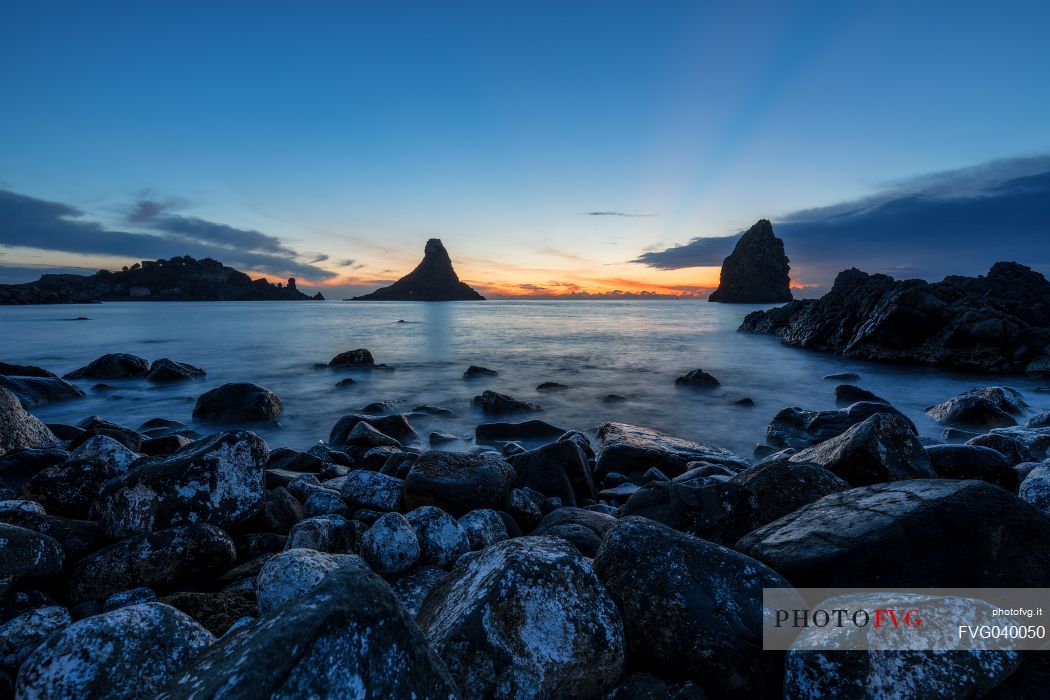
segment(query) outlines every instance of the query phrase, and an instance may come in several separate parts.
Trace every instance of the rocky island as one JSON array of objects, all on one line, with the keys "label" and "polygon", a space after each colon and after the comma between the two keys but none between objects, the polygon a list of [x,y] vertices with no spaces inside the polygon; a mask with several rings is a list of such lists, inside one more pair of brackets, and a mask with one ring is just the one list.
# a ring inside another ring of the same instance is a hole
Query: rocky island
[{"label": "rocky island", "polygon": [[427,240],[423,259],[415,269],[389,286],[381,288],[369,294],[353,298],[354,301],[437,301],[484,300],[483,296],[461,281],[453,268],[451,259],[440,240],[435,238]]},{"label": "rocky island", "polygon": [[790,268],[783,241],[774,235],[771,223],[763,218],[755,224],[739,239],[733,251],[722,263],[719,288],[709,296],[709,302],[759,304],[788,302],[792,300],[789,274]]},{"label": "rocky island", "polygon": [[92,303],[103,301],[233,301],[288,300],[323,300],[321,292],[309,297],[297,289],[295,278],[289,278],[286,284],[274,284],[262,278],[252,280],[248,275],[210,258],[198,260],[188,256],[143,261],[117,271],[100,270],[95,275],[47,274],[35,282],[12,285],[0,285],[0,305]]},{"label": "rocky island", "polygon": [[774,335],[790,346],[829,352],[856,359],[917,363],[959,370],[975,370],[999,373],[1050,373],[1050,284],[1042,274],[1015,262],[997,262],[984,277],[950,276],[935,284],[916,279],[898,281],[884,274],[868,274],[855,268],[839,273],[831,290],[819,299],[797,300],[774,309],[753,312],[744,319],[739,331]]}]

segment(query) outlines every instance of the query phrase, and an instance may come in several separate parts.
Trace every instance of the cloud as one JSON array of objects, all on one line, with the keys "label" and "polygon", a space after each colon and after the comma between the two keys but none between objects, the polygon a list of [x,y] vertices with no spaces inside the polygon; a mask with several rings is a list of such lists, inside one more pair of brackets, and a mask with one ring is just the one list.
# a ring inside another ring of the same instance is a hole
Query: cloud
[{"label": "cloud", "polygon": [[[936,173],[889,184],[872,196],[827,206],[796,211],[773,222],[777,235],[783,239],[796,278],[809,283],[827,284],[840,269],[856,266],[870,272],[935,279],[951,274],[981,274],[997,260],[1015,260],[1047,272],[1050,266],[1050,155],[996,161],[969,168]],[[696,238],[686,244],[643,254],[633,261],[663,270],[722,264],[720,260],[732,250],[736,236]]]},{"label": "cloud", "polygon": [[240,229],[220,223],[169,213],[172,203],[144,199],[137,202],[127,218],[129,222],[148,228],[149,232],[115,230],[84,218],[85,213],[67,204],[42,200],[7,190],[0,190],[0,245],[25,247],[43,250],[122,257],[126,259],[153,259],[187,255],[197,258],[211,257],[233,267],[282,276],[294,276],[311,280],[323,280],[333,277],[334,273],[300,260],[297,253],[283,245],[278,238],[248,229]]},{"label": "cloud", "polygon": [[655,213],[633,213],[614,211],[591,211],[582,213],[587,216],[608,216],[615,217],[638,218],[653,217],[659,215]]}]

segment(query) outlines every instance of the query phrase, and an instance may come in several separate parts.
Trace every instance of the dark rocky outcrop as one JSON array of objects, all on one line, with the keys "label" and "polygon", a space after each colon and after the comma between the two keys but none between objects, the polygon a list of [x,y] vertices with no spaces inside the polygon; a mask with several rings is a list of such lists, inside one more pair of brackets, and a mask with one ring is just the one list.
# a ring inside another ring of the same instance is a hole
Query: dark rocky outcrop
[{"label": "dark rocky outcrop", "polygon": [[391,285],[379,289],[369,294],[353,298],[353,300],[374,301],[434,301],[483,300],[485,299],[468,285],[460,281],[452,266],[450,257],[439,239],[429,239],[425,247],[424,258],[414,270]]},{"label": "dark rocky outcrop", "polygon": [[800,449],[809,447],[842,434],[852,427],[879,413],[897,414],[912,426],[912,431],[916,432],[913,424],[896,409],[884,403],[863,401],[853,404],[844,409],[836,410],[816,411],[793,407],[785,408],[778,412],[768,425],[766,439],[770,445]]},{"label": "dark rocky outcrop", "polygon": [[971,445],[933,445],[925,449],[934,472],[941,478],[954,479],[980,479],[1012,491],[1018,488],[1018,474],[1000,452],[991,448]]},{"label": "dark rocky outcrop", "polygon": [[82,379],[86,378],[105,379],[120,379],[145,376],[150,368],[149,362],[143,358],[132,354],[124,353],[112,353],[101,356],[85,366],[64,375],[65,379]]},{"label": "dark rocky outcrop", "polygon": [[701,369],[695,369],[682,376],[675,379],[675,384],[679,386],[686,386],[695,388],[710,389],[716,388],[720,386],[720,382],[712,375]]},{"label": "dark rocky outcrop", "polygon": [[15,394],[24,408],[29,409],[40,405],[82,397],[86,395],[84,391],[72,383],[56,377],[20,377],[0,375],[0,388],[4,388]]},{"label": "dark rocky outcrop", "polygon": [[724,464],[736,469],[746,468],[747,464],[743,459],[725,449],[668,436],[647,428],[621,423],[605,423],[598,428],[597,434],[599,445],[597,457],[596,471],[600,476],[612,471],[627,474],[634,472],[642,473],[654,467],[671,477],[681,474],[689,462],[699,461],[714,464]]},{"label": "dark rocky outcrop", "polygon": [[708,297],[710,302],[763,304],[788,302],[792,300],[789,273],[789,260],[785,254],[783,241],[774,235],[772,224],[763,218],[755,224],[739,239],[733,251],[722,263],[719,288]]},{"label": "dark rocky outcrop", "polygon": [[1050,282],[1041,274],[1015,262],[997,262],[984,277],[950,276],[935,284],[916,279],[899,281],[882,274],[870,275],[854,268],[839,274],[831,291],[818,300],[798,300],[772,310],[752,312],[743,320],[740,331],[778,335],[786,345],[829,352],[856,359],[918,363],[956,369],[1008,373],[1033,373],[1050,371]]},{"label": "dark rocky outcrop", "polygon": [[0,285],[0,304],[50,304],[91,303],[106,300],[154,301],[159,300],[182,301],[299,300],[324,300],[320,292],[311,297],[297,290],[294,278],[290,278],[287,285],[273,284],[262,278],[253,280],[247,275],[210,258],[196,260],[188,255],[165,260],[145,261],[119,271],[101,270],[94,275],[46,274],[35,282],[12,285]]}]

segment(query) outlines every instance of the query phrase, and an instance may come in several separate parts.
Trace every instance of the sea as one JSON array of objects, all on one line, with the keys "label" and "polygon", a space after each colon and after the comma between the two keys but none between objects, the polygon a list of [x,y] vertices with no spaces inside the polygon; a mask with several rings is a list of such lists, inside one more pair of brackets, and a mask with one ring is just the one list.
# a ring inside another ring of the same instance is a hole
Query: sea
[{"label": "sea", "polygon": [[[404,413],[422,404],[449,408],[454,416],[412,418],[422,437],[435,430],[462,438],[442,449],[470,450],[476,424],[493,420],[472,406],[472,398],[487,388],[541,405],[543,413],[503,419],[539,418],[565,429],[589,430],[608,420],[647,426],[674,436],[725,447],[747,458],[764,438],[768,422],[781,408],[834,409],[834,382],[825,375],[855,371],[861,378],[852,382],[888,400],[916,423],[921,435],[940,439],[942,428],[925,416],[924,409],[974,386],[1007,385],[1020,389],[1034,411],[1050,409],[1050,394],[1034,391],[1050,383],[1050,378],[981,376],[929,368],[863,362],[782,346],[776,338],[736,332],[745,314],[765,306],[712,304],[701,301],[511,300],[478,302],[118,302],[93,305],[0,306],[3,362],[39,365],[61,375],[110,352],[134,353],[151,361],[165,357],[205,368],[207,378],[161,385],[141,379],[76,381],[88,394],[83,398],[33,408],[32,412],[45,422],[75,424],[93,415],[134,428],[153,417],[181,420],[207,434],[216,427],[196,424],[191,416],[197,396],[227,382],[255,382],[277,393],[285,407],[278,423],[250,426],[275,446],[304,450],[326,438],[339,417],[377,401],[392,401]],[[335,370],[324,365],[339,352],[364,347],[393,370]],[[714,375],[722,385],[713,391],[676,387],[674,379],[698,367]],[[462,375],[470,364],[498,371],[497,376],[465,380]],[[535,388],[544,381],[567,385],[564,391],[542,392]],[[342,389],[335,385],[347,376],[358,383]],[[752,398],[754,406],[736,405],[741,398]]]}]

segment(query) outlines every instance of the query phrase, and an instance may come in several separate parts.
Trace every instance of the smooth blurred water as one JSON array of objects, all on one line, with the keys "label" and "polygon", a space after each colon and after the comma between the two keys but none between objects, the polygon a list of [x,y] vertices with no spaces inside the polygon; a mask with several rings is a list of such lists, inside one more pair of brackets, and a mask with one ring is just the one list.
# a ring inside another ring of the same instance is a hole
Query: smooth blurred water
[{"label": "smooth blurred water", "polygon": [[[773,338],[735,333],[744,314],[761,307],[685,301],[490,301],[482,303],[330,302],[107,303],[102,305],[0,307],[1,361],[43,366],[61,375],[109,352],[129,352],[153,360],[165,356],[205,368],[207,379],[158,386],[144,380],[100,380],[118,388],[105,394],[91,391],[98,380],[78,380],[89,396],[32,410],[44,421],[74,423],[93,414],[134,427],[154,416],[190,422],[196,396],[226,382],[253,381],[274,390],[285,404],[279,425],[253,427],[276,446],[304,449],[327,435],[338,418],[377,400],[401,400],[404,411],[423,403],[453,408],[457,417],[413,420],[422,434],[434,429],[470,438],[477,423],[488,420],[471,407],[471,398],[488,388],[541,404],[546,412],[537,416],[560,427],[587,429],[610,419],[640,424],[678,436],[724,446],[748,457],[770,419],[782,407],[833,408],[834,381],[821,379],[826,374],[853,370],[862,376],[858,384],[884,397],[915,420],[923,435],[940,436],[940,428],[925,417],[923,408],[973,386],[1004,383],[1022,390],[1034,409],[1050,409],[1050,395],[1032,392],[1050,380],[1021,377],[1001,378],[954,374],[932,369],[865,363],[784,347]],[[342,371],[314,368],[339,352],[368,347],[378,362],[396,366],[396,371]],[[722,389],[703,391],[676,388],[673,378],[700,367],[719,378]],[[461,373],[472,363],[499,371],[498,377],[464,381]],[[535,386],[547,380],[571,386],[564,392],[537,392]],[[344,390],[334,386],[345,375],[360,383]],[[606,403],[600,399],[611,393],[629,398],[626,402]],[[738,407],[732,401],[751,396],[756,407]]]}]

